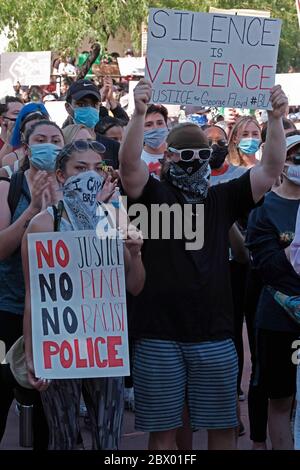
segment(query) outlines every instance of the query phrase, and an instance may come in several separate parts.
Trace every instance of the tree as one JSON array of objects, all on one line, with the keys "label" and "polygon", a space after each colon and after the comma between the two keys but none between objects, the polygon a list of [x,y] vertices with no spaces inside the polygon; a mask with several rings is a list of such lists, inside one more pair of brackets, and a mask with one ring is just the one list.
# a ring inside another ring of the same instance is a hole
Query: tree
[{"label": "tree", "polygon": [[283,20],[278,62],[278,72],[287,71],[290,66],[300,69],[300,56],[299,52],[300,40],[300,35],[295,4],[294,0],[193,0],[40,0],[36,2],[29,0],[0,0],[0,30],[9,25],[10,39],[9,50],[14,51],[21,51],[44,50],[75,52],[84,39],[88,38],[92,42],[98,41],[105,47],[109,36],[115,34],[121,26],[131,33],[133,40],[139,45],[141,23],[147,19],[147,7],[154,7],[184,9],[195,11],[208,11],[210,6],[228,9],[233,8],[241,8],[265,10],[270,11],[273,18],[279,18]]},{"label": "tree", "polygon": [[140,24],[147,15],[146,0],[40,0],[36,2],[29,0],[0,0],[0,30],[4,30],[5,25],[9,27],[9,51],[22,51],[45,50],[75,52],[84,39],[88,38],[92,42],[100,42],[104,47],[110,35],[114,35],[121,26],[135,34],[140,28]]}]

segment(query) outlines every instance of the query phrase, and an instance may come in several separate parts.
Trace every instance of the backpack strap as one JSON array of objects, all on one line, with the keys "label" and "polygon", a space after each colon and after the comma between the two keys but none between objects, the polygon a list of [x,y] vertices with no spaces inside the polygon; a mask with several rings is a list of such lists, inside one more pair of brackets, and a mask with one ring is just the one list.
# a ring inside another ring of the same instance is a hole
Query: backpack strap
[{"label": "backpack strap", "polygon": [[52,206],[53,210],[54,222],[54,230],[55,232],[60,231],[60,227],[62,215],[64,208],[63,202],[64,201],[60,200],[57,207],[54,205]]},{"label": "backpack strap", "polygon": [[13,173],[13,174],[10,181],[10,185],[7,199],[11,214],[12,217],[18,205],[21,195],[24,195],[28,202],[29,204],[30,202],[30,198],[29,194],[23,189],[24,171],[19,171],[15,173]]}]

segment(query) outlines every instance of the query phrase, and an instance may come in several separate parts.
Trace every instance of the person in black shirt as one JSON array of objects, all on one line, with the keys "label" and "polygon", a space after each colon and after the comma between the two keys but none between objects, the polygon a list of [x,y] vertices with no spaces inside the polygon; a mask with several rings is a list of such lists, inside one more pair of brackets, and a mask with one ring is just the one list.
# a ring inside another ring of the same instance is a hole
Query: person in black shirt
[{"label": "person in black shirt", "polygon": [[[145,241],[142,255],[146,270],[146,282],[142,292],[134,301],[129,317],[129,330],[134,340],[133,373],[136,409],[136,428],[150,432],[149,449],[176,449],[176,431],[182,424],[182,415],[185,399],[188,405],[192,429],[205,428],[209,431],[208,443],[209,449],[235,449],[235,428],[238,424],[237,413],[237,363],[236,352],[232,341],[233,325],[228,256],[228,232],[234,221],[255,206],[281,173],[285,157],[285,144],[282,122],[287,100],[279,85],[273,88],[271,94],[273,111],[269,113],[270,125],[263,163],[247,172],[238,179],[209,188],[209,158],[211,154],[206,136],[196,124],[184,123],[172,129],[167,138],[168,149],[165,156],[168,161],[163,174],[163,181],[159,181],[150,176],[147,164],[141,160],[145,116],[152,89],[149,81],[141,80],[135,89],[135,110],[119,152],[120,175],[123,188],[130,199],[139,204],[130,206],[129,213],[133,216],[135,210],[150,214],[143,226],[151,235]],[[163,224],[158,227],[153,213],[161,203],[164,212],[160,220]],[[179,236],[181,208],[184,212],[184,235]],[[171,217],[167,210],[171,205],[174,213]],[[166,225],[169,229],[169,235],[165,235]],[[190,236],[194,231],[194,239]]]},{"label": "person in black shirt", "polygon": [[300,277],[293,268],[289,260],[289,247],[294,237],[296,220],[300,199],[300,158],[295,158],[300,152],[300,135],[294,135],[286,138],[287,148],[287,155],[281,185],[268,193],[262,206],[252,211],[249,218],[247,236],[247,245],[251,252],[253,264],[262,278],[263,286],[256,314],[257,338],[257,363],[255,372],[257,386],[263,388],[270,400],[268,421],[272,448],[277,450],[292,449],[293,445],[290,423],[290,414],[296,387],[296,366],[292,361],[292,343],[300,336],[300,325],[290,318],[286,311],[273,297],[273,289],[289,296],[299,296],[300,288]]}]

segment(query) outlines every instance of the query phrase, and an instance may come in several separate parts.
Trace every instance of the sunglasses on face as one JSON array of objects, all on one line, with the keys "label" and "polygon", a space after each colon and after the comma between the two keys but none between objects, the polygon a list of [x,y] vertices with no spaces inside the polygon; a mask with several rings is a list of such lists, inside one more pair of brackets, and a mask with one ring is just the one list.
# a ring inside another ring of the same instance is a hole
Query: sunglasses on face
[{"label": "sunglasses on face", "polygon": [[58,155],[57,160],[57,162],[61,162],[64,158],[70,155],[71,155],[71,153],[75,151],[82,152],[86,151],[90,149],[99,154],[103,154],[106,150],[105,146],[100,143],[96,141],[90,140],[77,140],[68,144],[62,149]]},{"label": "sunglasses on face", "polygon": [[211,149],[207,148],[195,149],[183,149],[179,150],[169,146],[168,150],[173,153],[174,153],[180,157],[180,160],[187,162],[191,161],[197,158],[202,162],[209,160],[209,159],[211,155]]},{"label": "sunglasses on face", "polygon": [[220,147],[225,147],[227,145],[227,141],[225,139],[221,139],[217,141],[213,141],[212,139],[208,139],[209,146],[211,147],[212,144],[216,144]]}]

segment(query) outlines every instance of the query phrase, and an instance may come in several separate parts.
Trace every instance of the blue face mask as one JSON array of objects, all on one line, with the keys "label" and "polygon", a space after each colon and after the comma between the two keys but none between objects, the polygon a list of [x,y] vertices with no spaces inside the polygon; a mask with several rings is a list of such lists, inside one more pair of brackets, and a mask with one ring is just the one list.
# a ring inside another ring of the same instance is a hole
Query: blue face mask
[{"label": "blue face mask", "polygon": [[74,109],[74,120],[76,124],[81,124],[87,127],[88,128],[94,128],[97,123],[98,123],[99,119],[99,110],[93,107],[79,107]]},{"label": "blue face mask", "polygon": [[156,149],[160,147],[165,141],[169,131],[167,127],[162,127],[164,128],[157,128],[148,130],[144,132],[144,144],[149,146],[151,148]]},{"label": "blue face mask", "polygon": [[244,154],[249,155],[255,154],[258,150],[260,146],[261,141],[259,139],[249,138],[245,138],[241,139],[238,145],[238,147]]},{"label": "blue face mask", "polygon": [[57,156],[61,149],[61,148],[51,143],[45,143],[43,144],[35,144],[29,146],[31,154],[30,159],[31,163],[36,169],[49,172],[53,172],[55,169],[55,165]]}]

